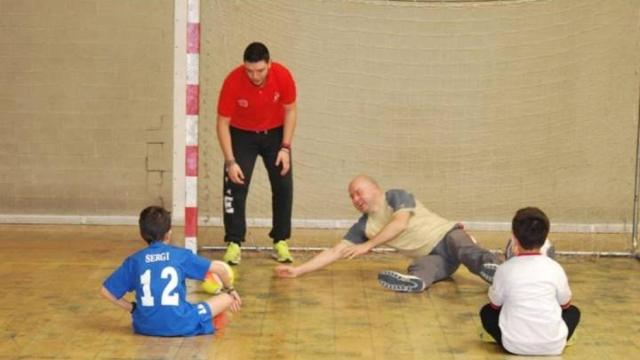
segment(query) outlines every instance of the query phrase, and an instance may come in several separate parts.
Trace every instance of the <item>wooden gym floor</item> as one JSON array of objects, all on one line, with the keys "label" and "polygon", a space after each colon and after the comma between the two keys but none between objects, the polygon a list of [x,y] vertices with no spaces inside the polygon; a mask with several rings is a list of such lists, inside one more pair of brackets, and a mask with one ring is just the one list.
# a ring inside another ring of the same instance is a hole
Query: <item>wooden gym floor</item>
[{"label": "wooden gym floor", "polygon": [[[0,269],[0,358],[51,359],[415,359],[508,359],[517,357],[503,354],[495,345],[480,342],[478,309],[486,302],[487,285],[463,268],[451,280],[436,284],[422,294],[400,294],[384,290],[376,283],[376,273],[384,269],[404,270],[408,261],[397,254],[372,254],[359,259],[339,262],[328,268],[298,279],[277,279],[272,276],[275,264],[267,252],[244,252],[237,285],[244,302],[243,310],[232,317],[228,326],[215,335],[186,338],[159,338],[134,335],[131,330],[129,316],[100,297],[98,291],[103,280],[127,255],[145,245],[137,236],[137,228],[132,226],[76,226],[0,225],[1,262]],[[640,354],[640,261],[628,258],[561,257],[560,261],[569,275],[576,305],[582,309],[582,321],[577,329],[577,343],[565,350],[562,359],[630,359]],[[573,235],[571,241],[555,241],[560,251],[588,242],[589,250],[605,251],[608,245],[625,246],[627,235]],[[341,230],[295,230],[294,246],[325,246],[340,238]],[[499,248],[507,235],[498,233],[473,234],[488,247]],[[201,241],[221,246],[221,229],[207,228],[200,232]],[[261,239],[255,245],[268,245],[264,230],[253,230],[250,239]],[[193,282],[189,300],[199,300],[207,297]],[[312,256],[312,252],[294,252],[297,263]],[[222,252],[202,251],[202,255],[221,259]],[[175,239],[182,238],[177,228]]]}]

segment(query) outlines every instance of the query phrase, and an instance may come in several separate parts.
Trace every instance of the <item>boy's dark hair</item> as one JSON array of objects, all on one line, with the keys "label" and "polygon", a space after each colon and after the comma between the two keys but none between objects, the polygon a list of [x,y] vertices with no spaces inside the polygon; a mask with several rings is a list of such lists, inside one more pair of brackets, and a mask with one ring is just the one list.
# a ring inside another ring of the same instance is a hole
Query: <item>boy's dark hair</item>
[{"label": "boy's dark hair", "polygon": [[154,241],[162,241],[167,233],[171,228],[171,217],[170,212],[159,206],[149,206],[140,212],[139,223],[140,233],[143,239],[149,244]]},{"label": "boy's dark hair", "polygon": [[258,42],[253,42],[247,46],[244,52],[244,57],[243,55],[244,62],[255,63],[263,60],[268,63],[270,59],[269,51],[266,46],[262,43]]},{"label": "boy's dark hair", "polygon": [[518,210],[515,215],[512,221],[512,230],[514,235],[517,239],[523,249],[528,250],[539,248],[543,246],[549,232],[550,225],[549,220],[545,213],[537,207],[527,207]]}]

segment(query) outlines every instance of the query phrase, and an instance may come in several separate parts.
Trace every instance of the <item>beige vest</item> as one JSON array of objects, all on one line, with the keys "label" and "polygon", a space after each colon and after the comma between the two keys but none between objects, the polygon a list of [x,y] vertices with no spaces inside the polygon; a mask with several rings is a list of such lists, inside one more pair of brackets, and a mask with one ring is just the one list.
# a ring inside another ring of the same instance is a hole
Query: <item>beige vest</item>
[{"label": "beige vest", "polygon": [[[400,209],[397,211],[408,211],[412,213],[407,229],[392,240],[384,244],[396,249],[403,255],[413,258],[421,257],[429,254],[432,250],[456,224],[441,217],[425,208],[417,199],[415,208]],[[385,225],[391,221],[394,213],[392,208],[387,203],[384,208],[374,213],[369,213],[365,232],[368,238],[373,238]]]}]

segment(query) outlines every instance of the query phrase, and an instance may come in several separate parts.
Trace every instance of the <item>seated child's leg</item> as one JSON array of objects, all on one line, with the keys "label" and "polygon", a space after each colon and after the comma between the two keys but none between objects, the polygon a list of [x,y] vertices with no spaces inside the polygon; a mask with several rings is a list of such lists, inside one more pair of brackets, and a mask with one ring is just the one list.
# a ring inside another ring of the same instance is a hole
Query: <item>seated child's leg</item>
[{"label": "seated child's leg", "polygon": [[483,328],[493,337],[498,344],[502,345],[501,340],[501,331],[499,325],[499,319],[500,309],[495,309],[489,304],[485,304],[482,308],[480,312],[480,316]]},{"label": "seated child's leg", "polygon": [[567,339],[570,339],[574,332],[580,320],[580,314],[581,316],[579,309],[575,306],[571,305],[567,308],[562,310],[562,317],[568,328],[568,334]]},{"label": "seated child's leg", "polygon": [[226,311],[231,305],[233,301],[233,297],[228,294],[224,293],[213,297],[206,301],[210,308],[212,314],[211,319],[211,323],[215,329],[219,330],[225,327],[229,321],[229,318]]},{"label": "seated child's leg", "polygon": [[233,301],[233,297],[225,293],[211,298],[206,301],[209,305],[211,309],[212,315],[214,317],[219,314],[223,312],[229,308]]}]

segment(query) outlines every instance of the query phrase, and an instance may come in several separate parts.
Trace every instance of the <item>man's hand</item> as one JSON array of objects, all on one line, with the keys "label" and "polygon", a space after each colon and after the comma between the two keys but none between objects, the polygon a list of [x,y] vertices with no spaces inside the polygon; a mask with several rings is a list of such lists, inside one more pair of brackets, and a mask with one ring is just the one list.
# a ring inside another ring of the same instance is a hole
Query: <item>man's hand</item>
[{"label": "man's hand", "polygon": [[233,162],[233,163],[227,166],[226,169],[228,178],[234,183],[242,185],[244,185],[244,175],[240,167],[237,163]]},{"label": "man's hand", "polygon": [[280,265],[275,268],[275,272],[278,277],[285,278],[294,278],[298,276],[298,274],[295,267],[290,265]]},{"label": "man's hand", "polygon": [[368,243],[365,243],[361,244],[348,246],[341,251],[341,254],[343,258],[352,259],[355,257],[365,254],[371,251],[371,247]]},{"label": "man's hand", "polygon": [[290,150],[285,148],[281,148],[278,153],[275,165],[278,166],[282,165],[282,169],[280,173],[281,177],[282,176],[286,175],[290,168]]}]

